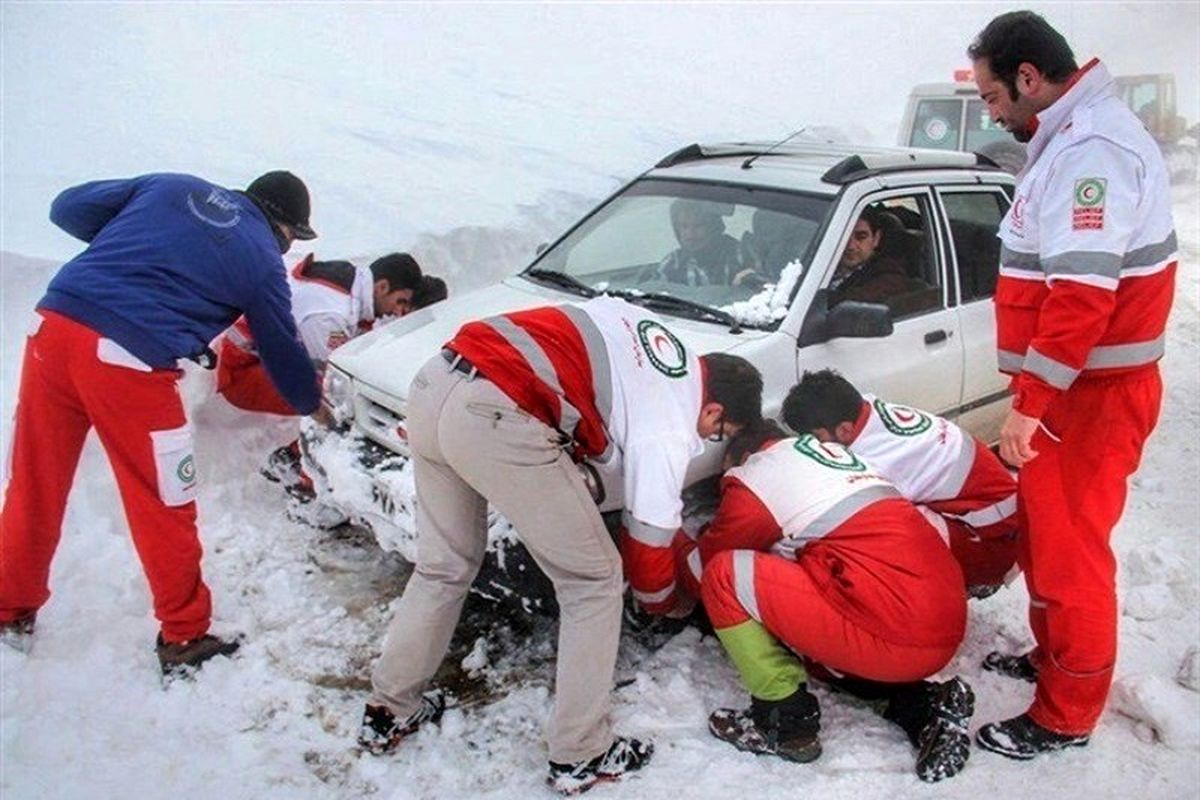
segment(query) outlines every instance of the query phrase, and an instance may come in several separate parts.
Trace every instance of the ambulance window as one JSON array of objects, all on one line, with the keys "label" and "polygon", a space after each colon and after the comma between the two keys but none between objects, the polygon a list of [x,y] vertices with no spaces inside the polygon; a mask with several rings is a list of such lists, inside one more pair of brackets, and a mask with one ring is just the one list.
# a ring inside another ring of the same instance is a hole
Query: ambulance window
[{"label": "ambulance window", "polygon": [[915,147],[948,150],[959,150],[961,119],[963,105],[960,99],[938,99],[936,100],[923,100],[918,103],[910,136],[909,146]]}]

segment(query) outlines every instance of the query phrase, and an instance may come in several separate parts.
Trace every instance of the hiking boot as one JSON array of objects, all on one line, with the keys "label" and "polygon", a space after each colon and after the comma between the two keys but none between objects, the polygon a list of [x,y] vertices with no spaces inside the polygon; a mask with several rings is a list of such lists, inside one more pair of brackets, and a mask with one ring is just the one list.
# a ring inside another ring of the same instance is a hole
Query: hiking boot
[{"label": "hiking boot", "polygon": [[818,738],[820,711],[817,700],[802,683],[797,692],[783,701],[768,701],[752,698],[751,708],[742,710],[721,708],[709,716],[709,730],[716,737],[743,751],[763,755],[775,755],[793,762],[806,763],[816,760],[821,755],[821,746]]},{"label": "hiking boot", "polygon": [[298,440],[277,449],[269,455],[266,463],[260,470],[260,474],[270,482],[283,483],[286,487],[296,483],[301,479],[301,460]]},{"label": "hiking boot", "polygon": [[980,747],[1013,759],[1028,760],[1040,754],[1052,752],[1071,747],[1080,747],[1088,745],[1090,734],[1062,734],[1051,731],[1037,724],[1026,713],[1010,719],[985,725],[976,733],[976,741]]},{"label": "hiking boot", "polygon": [[933,687],[929,700],[929,718],[918,734],[918,753],[916,761],[916,772],[921,781],[936,782],[952,776],[961,771],[969,758],[970,740],[967,729],[974,710],[974,695],[970,686],[960,678],[956,677]]},{"label": "hiking boot", "polygon": [[189,676],[206,661],[216,656],[230,656],[240,648],[241,639],[225,640],[211,634],[207,634],[182,642],[165,642],[160,632],[156,644],[156,651],[163,675],[169,678]]},{"label": "hiking boot", "polygon": [[357,738],[358,744],[373,755],[384,755],[393,751],[403,739],[412,734],[423,724],[435,724],[442,718],[446,705],[445,693],[440,688],[423,693],[420,708],[402,721],[397,721],[393,713],[387,707],[376,705],[366,705],[360,730]]},{"label": "hiking boot", "polygon": [[1026,681],[1032,683],[1036,683],[1038,679],[1038,670],[1032,661],[1029,653],[1018,655],[1005,654],[998,651],[991,651],[981,663],[984,670],[998,673],[1007,677]]},{"label": "hiking boot", "polygon": [[606,752],[588,761],[582,761],[571,764],[550,761],[547,784],[558,793],[569,796],[585,792],[600,782],[610,782],[620,780],[644,766],[653,754],[653,744],[628,737],[616,737]]},{"label": "hiking boot", "polygon": [[0,623],[0,645],[6,646],[23,653],[29,653],[32,648],[36,616],[36,611],[8,622]]}]

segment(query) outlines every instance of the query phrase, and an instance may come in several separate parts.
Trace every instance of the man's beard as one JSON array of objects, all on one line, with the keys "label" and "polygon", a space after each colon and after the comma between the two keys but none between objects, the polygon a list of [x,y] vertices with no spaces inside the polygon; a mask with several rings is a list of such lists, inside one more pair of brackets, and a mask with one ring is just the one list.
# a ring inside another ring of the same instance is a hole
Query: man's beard
[{"label": "man's beard", "polygon": [[1019,143],[1025,144],[1029,142],[1033,135],[1028,127],[1022,127],[1009,130],[1014,139]]}]

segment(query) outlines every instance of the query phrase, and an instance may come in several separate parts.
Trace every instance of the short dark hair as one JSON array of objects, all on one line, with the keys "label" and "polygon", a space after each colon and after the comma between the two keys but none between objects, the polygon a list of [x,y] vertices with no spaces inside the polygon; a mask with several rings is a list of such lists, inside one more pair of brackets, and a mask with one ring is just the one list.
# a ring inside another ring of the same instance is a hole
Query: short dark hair
[{"label": "short dark hair", "polygon": [[1061,83],[1069,79],[1078,69],[1073,52],[1063,36],[1039,15],[1031,11],[1024,10],[1005,13],[993,19],[976,38],[967,51],[967,56],[973,60],[986,60],[993,75],[1008,88],[1011,99],[1016,100],[1019,96],[1016,85],[1017,72],[1021,63],[1031,63],[1052,83]]},{"label": "short dark hair", "polygon": [[858,419],[863,401],[861,394],[850,382],[833,369],[824,369],[819,371],[806,371],[799,383],[790,390],[783,404],[782,416],[786,424],[797,433],[806,434],[820,428],[832,430],[840,423],[848,421],[853,422]]},{"label": "short dark hair", "polygon": [[725,456],[725,461],[733,466],[738,466],[750,455],[760,450],[766,443],[787,438],[787,434],[778,423],[770,419],[762,419],[748,425],[730,439]]},{"label": "short dark hair", "polygon": [[375,281],[384,280],[388,282],[391,291],[409,289],[416,293],[422,281],[422,271],[414,258],[409,253],[392,253],[376,260],[369,267]]},{"label": "short dark hair", "polygon": [[448,289],[445,281],[438,277],[424,274],[418,287],[414,292],[410,308],[416,310],[444,300],[448,297]]},{"label": "short dark hair", "polygon": [[880,229],[883,210],[878,205],[869,205],[864,207],[859,217],[859,220],[866,222],[870,229],[872,234],[878,233]]},{"label": "short dark hair", "polygon": [[718,352],[702,355],[701,359],[705,372],[704,402],[717,402],[723,406],[725,419],[732,424],[747,425],[758,422],[763,417],[761,413],[763,385],[762,376],[754,366],[743,357]]}]

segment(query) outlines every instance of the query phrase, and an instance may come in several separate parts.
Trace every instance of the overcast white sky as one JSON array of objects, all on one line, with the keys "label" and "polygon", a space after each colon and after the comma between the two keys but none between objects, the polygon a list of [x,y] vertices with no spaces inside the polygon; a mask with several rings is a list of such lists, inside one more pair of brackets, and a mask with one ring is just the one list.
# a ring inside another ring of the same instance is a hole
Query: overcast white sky
[{"label": "overcast white sky", "polygon": [[[330,258],[406,247],[416,234],[467,225],[505,225],[521,206],[538,206],[557,190],[597,198],[677,146],[699,139],[779,138],[804,123],[835,123],[874,143],[893,143],[908,89],[915,83],[946,79],[966,62],[963,52],[973,35],[1006,6],[995,4],[543,4],[235,3],[0,3],[0,249],[61,259],[79,246],[45,221],[49,202],[59,189],[84,180],[166,170],[189,171],[237,187],[268,168],[292,168],[312,188],[319,247]],[[1200,72],[1200,6],[1196,3],[1105,3],[1033,4],[1067,35],[1081,61],[1096,53],[1116,72],[1175,72],[1182,111],[1194,123],[1200,110],[1195,76]]]}]

